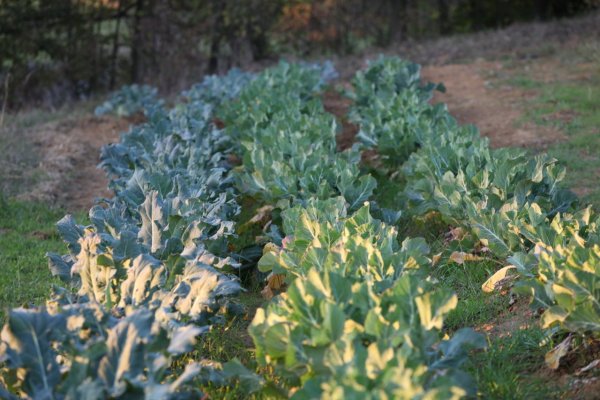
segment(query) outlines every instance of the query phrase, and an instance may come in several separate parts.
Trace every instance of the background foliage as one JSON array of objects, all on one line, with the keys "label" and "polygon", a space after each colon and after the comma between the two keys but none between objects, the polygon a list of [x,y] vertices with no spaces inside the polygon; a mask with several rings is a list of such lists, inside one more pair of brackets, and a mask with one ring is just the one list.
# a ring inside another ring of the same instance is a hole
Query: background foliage
[{"label": "background foliage", "polygon": [[368,46],[384,46],[395,40],[405,40],[500,27],[522,20],[560,18],[599,6],[597,0],[483,0],[231,0],[0,0],[0,76],[3,104],[14,107],[30,104],[55,105],[65,100],[86,97],[98,91],[115,88],[118,84],[151,82],[170,93],[180,90],[206,73],[222,72],[234,66],[247,67],[253,63],[284,54],[305,55],[332,51],[340,53],[356,52]]}]

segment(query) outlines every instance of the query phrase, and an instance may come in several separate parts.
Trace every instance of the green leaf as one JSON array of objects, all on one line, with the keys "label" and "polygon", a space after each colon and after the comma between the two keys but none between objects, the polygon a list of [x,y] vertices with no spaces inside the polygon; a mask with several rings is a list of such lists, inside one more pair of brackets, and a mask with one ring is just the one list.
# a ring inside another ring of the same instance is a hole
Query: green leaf
[{"label": "green leaf", "polygon": [[455,308],[458,303],[458,298],[454,293],[444,290],[437,290],[434,292],[429,292],[415,298],[415,303],[419,312],[421,323],[426,330],[435,329],[441,330],[443,326],[443,322],[446,315]]},{"label": "green leaf", "polygon": [[146,341],[150,336],[154,320],[152,312],[144,310],[136,313],[120,321],[114,328],[109,331],[106,341],[106,353],[99,362],[98,375],[106,387],[111,398],[123,395],[127,389],[127,382],[137,380],[143,376],[146,365],[144,356]]},{"label": "green leaf", "polygon": [[265,382],[263,378],[247,369],[236,357],[223,365],[223,373],[226,379],[235,380],[239,382],[244,393],[249,394],[255,393],[262,389],[265,385]]},{"label": "green leaf", "polygon": [[17,309],[9,312],[8,321],[2,331],[1,338],[6,345],[0,358],[5,359],[9,368],[14,369],[22,369],[24,376],[22,376],[22,390],[32,398],[41,399],[54,399],[55,389],[61,380],[60,366],[57,361],[58,354],[51,344],[55,341],[61,342],[65,334],[66,322],[64,315],[49,315],[46,311],[38,312],[31,310]]},{"label": "green leaf", "polygon": [[72,257],[69,255],[61,256],[57,254],[49,252],[45,254],[48,259],[49,268],[53,276],[57,276],[64,282],[71,282],[72,278],[71,274],[71,270],[73,265]]}]

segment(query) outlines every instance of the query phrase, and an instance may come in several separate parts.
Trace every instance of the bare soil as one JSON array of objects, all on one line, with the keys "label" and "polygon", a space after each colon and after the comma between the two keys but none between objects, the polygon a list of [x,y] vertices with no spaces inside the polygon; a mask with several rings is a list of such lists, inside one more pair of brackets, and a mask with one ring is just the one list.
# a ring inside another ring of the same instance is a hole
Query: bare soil
[{"label": "bare soil", "polygon": [[478,127],[482,135],[488,137],[493,147],[524,147],[545,148],[550,144],[564,139],[563,135],[558,129],[548,126],[539,126],[531,123],[523,124],[519,123],[523,116],[522,104],[524,100],[536,96],[534,92],[516,88],[511,86],[504,86],[491,88],[491,83],[484,78],[493,70],[497,73],[503,69],[502,63],[479,60],[470,64],[455,64],[423,67],[423,79],[435,82],[442,82],[446,87],[446,93],[436,92],[433,103],[441,102],[446,103],[451,114],[462,124],[472,124]]},{"label": "bare soil", "polygon": [[537,323],[531,310],[529,304],[529,299],[525,298],[518,298],[510,307],[500,314],[494,319],[477,327],[475,329],[486,334],[493,338],[501,338],[509,336],[519,330],[526,329]]},{"label": "bare soil", "polygon": [[71,211],[88,209],[93,205],[96,198],[113,196],[108,189],[108,181],[104,172],[96,167],[99,161],[100,150],[103,145],[118,141],[120,132],[127,130],[130,123],[126,120],[109,117],[101,117],[88,116],[77,119],[68,119],[36,126],[33,131],[25,133],[24,138],[30,140],[31,151],[39,153],[40,157],[38,165],[30,173],[43,174],[43,179],[39,179],[26,191],[19,194],[17,198],[24,200],[40,201],[63,206]]},{"label": "bare soil", "polygon": [[340,92],[334,89],[330,89],[323,94],[323,104],[326,111],[336,116],[337,120],[340,122],[341,128],[337,138],[338,150],[344,150],[350,148],[355,141],[355,137],[358,132],[358,126],[350,122],[347,117],[348,112],[351,102],[348,98],[343,96]]},{"label": "bare soil", "polygon": [[600,376],[598,366],[590,368],[586,372],[581,370],[590,365],[594,361],[600,359],[600,342],[596,340],[592,340],[584,339],[584,343],[580,344],[577,348],[573,349],[561,360],[559,368],[555,370],[545,367],[536,372],[536,377],[555,385],[566,388],[563,398],[582,400],[591,400],[599,398],[600,388]]}]

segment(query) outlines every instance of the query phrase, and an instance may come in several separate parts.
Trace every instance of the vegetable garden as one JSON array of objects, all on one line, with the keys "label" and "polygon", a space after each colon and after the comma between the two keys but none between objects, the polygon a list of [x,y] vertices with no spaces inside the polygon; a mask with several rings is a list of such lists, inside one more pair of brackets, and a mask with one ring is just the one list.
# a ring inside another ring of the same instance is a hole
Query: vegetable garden
[{"label": "vegetable garden", "polygon": [[[224,395],[225,388],[236,386],[247,397],[311,399],[446,399],[478,396],[477,382],[462,368],[470,357],[488,345],[485,336],[468,326],[449,330],[445,320],[461,299],[435,272],[440,266],[480,259],[493,260],[499,267],[480,290],[493,291],[509,283],[514,292],[530,297],[548,339],[559,343],[545,358],[554,369],[570,348],[600,333],[600,217],[560,185],[566,170],[552,158],[518,149],[492,149],[475,127],[459,125],[443,104],[430,104],[434,90],[444,90],[443,85],[422,82],[418,64],[383,56],[358,73],[343,94],[351,100],[348,119],[360,128],[353,146],[340,152],[336,143],[340,122],[324,109],[322,96],[337,76],[332,64],[281,64],[254,74],[233,70],[224,76],[211,76],[182,94],[174,106],[158,98],[156,91],[146,86],[128,86],[115,93],[97,112],[127,115],[142,111],[146,119],[101,152],[101,167],[110,175],[115,198],[102,200],[89,211],[89,224],[83,225],[68,215],[56,224],[69,252],[65,255],[48,254],[50,270],[63,281],[43,307],[10,310],[0,341],[1,398],[68,399],[136,398],[177,399]],[[194,356],[194,351],[210,330],[227,320],[247,313],[237,296],[257,289],[250,282],[258,282],[269,300],[257,310],[248,329],[255,350],[252,366],[234,358],[225,363]],[[453,234],[441,250],[412,233],[425,217],[435,221],[442,235],[451,229]],[[378,183],[394,182],[393,207],[375,201]]]}]

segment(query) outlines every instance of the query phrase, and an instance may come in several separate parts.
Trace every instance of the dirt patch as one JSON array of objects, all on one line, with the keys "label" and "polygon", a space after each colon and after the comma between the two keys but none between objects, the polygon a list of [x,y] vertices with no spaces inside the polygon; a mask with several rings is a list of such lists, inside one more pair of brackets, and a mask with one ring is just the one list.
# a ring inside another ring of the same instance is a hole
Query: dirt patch
[{"label": "dirt patch", "polygon": [[600,388],[600,378],[598,361],[600,358],[600,341],[587,339],[584,339],[584,343],[580,344],[576,349],[571,349],[567,355],[560,361],[560,365],[557,370],[553,370],[544,365],[534,376],[550,383],[566,388],[563,398],[587,400],[597,399]]},{"label": "dirt patch", "polygon": [[29,234],[30,237],[40,240],[47,240],[55,236],[55,233],[53,232],[38,231],[34,231]]},{"label": "dirt patch", "polygon": [[535,95],[530,91],[522,90],[507,86],[496,88],[490,88],[490,83],[484,79],[484,74],[489,74],[491,70],[498,71],[503,69],[502,64],[494,63],[481,60],[471,64],[455,64],[439,66],[429,66],[423,68],[423,80],[435,82],[442,82],[446,87],[446,93],[436,92],[433,103],[441,102],[446,103],[451,114],[462,124],[475,124],[480,130],[482,135],[488,137],[493,147],[526,147],[545,148],[551,144],[564,139],[563,134],[557,129],[547,126],[538,126],[532,123],[527,123],[519,126],[518,122],[522,119],[522,102]]},{"label": "dirt patch", "polygon": [[120,132],[127,130],[130,122],[110,117],[101,117],[88,116],[78,119],[70,119],[49,123],[33,128],[36,132],[28,132],[23,137],[31,139],[32,151],[36,151],[40,156],[39,163],[35,169],[26,173],[33,174],[43,174],[41,178],[26,192],[17,196],[20,200],[40,201],[63,206],[70,210],[86,210],[93,205],[96,198],[101,197],[111,197],[112,193],[108,189],[108,181],[104,172],[96,167],[99,161],[100,148],[104,145],[113,142],[118,141]]},{"label": "dirt patch", "polygon": [[578,117],[580,114],[579,112],[572,110],[559,110],[551,114],[543,116],[541,119],[546,122],[559,122],[564,125],[568,124],[572,122],[574,118]]},{"label": "dirt patch", "polygon": [[600,392],[600,379],[597,377],[590,377],[586,378],[581,378],[573,379],[570,383],[568,392],[566,398],[581,400],[592,400],[597,399]]},{"label": "dirt patch", "polygon": [[517,298],[515,302],[504,312],[491,321],[476,327],[476,330],[483,332],[494,338],[501,338],[509,336],[516,331],[529,328],[537,323],[533,313],[529,306],[529,301],[525,298]]},{"label": "dirt patch", "polygon": [[341,130],[337,137],[338,150],[344,150],[350,148],[355,141],[355,137],[358,132],[358,126],[350,122],[347,117],[348,111],[352,101],[343,95],[338,91],[334,89],[330,89],[324,93],[322,99],[325,110],[335,116],[341,125]]}]

